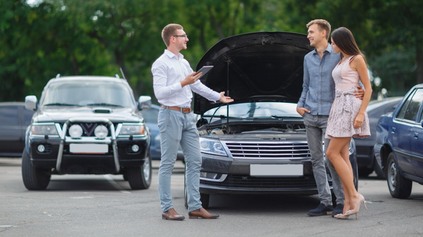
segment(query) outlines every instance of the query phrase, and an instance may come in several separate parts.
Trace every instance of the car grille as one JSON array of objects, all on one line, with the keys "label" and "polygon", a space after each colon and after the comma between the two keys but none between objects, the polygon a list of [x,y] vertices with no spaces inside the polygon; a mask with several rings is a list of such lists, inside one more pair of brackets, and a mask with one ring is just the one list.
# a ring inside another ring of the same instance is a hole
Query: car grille
[{"label": "car grille", "polygon": [[307,142],[248,142],[224,142],[232,155],[233,158],[244,159],[255,159],[260,158],[273,159],[302,159],[306,158],[311,157]]}]

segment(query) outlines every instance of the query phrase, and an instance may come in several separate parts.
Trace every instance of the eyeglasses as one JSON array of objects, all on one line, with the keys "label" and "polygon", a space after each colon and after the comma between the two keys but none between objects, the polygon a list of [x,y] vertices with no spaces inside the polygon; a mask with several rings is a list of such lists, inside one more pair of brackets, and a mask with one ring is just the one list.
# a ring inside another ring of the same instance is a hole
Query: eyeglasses
[{"label": "eyeglasses", "polygon": [[172,35],[175,37],[179,37],[188,38],[187,34],[184,34],[180,35]]}]

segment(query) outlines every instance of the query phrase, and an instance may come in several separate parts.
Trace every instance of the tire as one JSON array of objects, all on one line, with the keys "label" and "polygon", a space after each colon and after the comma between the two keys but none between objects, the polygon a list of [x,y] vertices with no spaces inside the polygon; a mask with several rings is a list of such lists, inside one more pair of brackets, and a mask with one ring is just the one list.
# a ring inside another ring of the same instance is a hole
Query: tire
[{"label": "tire", "polygon": [[[200,199],[202,203],[202,207],[207,209],[208,208],[209,208],[210,195],[209,194],[201,193],[200,194]],[[184,204],[186,209],[188,209],[188,205],[187,194],[186,188],[184,188]]]},{"label": "tire", "polygon": [[376,160],[375,156],[374,159],[373,168],[376,174],[379,179],[386,179],[386,176],[383,170],[380,166]]},{"label": "tire", "polygon": [[373,171],[373,168],[369,168],[363,167],[358,169],[359,177],[360,177],[364,178],[369,176]]},{"label": "tire", "polygon": [[45,190],[47,187],[50,181],[51,175],[50,171],[47,169],[42,169],[34,167],[30,159],[29,153],[24,150],[23,154],[22,155],[22,162],[21,169],[24,186],[29,190]]},{"label": "tire", "polygon": [[[208,208],[209,208],[210,195],[208,194],[200,193],[200,199],[202,203],[202,207],[207,209]],[[187,194],[185,190],[184,191],[184,204],[186,209],[188,209],[188,207]]]},{"label": "tire", "polygon": [[402,177],[398,169],[398,167],[395,161],[395,157],[394,153],[391,152],[388,157],[387,168],[387,180],[388,188],[392,197],[396,198],[405,199],[409,197],[411,193],[412,187],[412,181],[409,180]]},{"label": "tire", "polygon": [[210,201],[209,203],[210,199],[210,195],[209,194],[201,193],[200,194],[200,199],[202,203],[202,207],[208,209],[210,205],[209,206]]},{"label": "tire", "polygon": [[356,189],[358,192],[359,183],[358,185],[359,179],[359,174],[357,160],[355,155],[354,157],[350,157],[351,167],[352,165],[353,178],[353,182]]},{"label": "tire", "polygon": [[126,168],[126,174],[123,176],[126,177],[131,188],[131,189],[136,190],[140,190],[147,189],[150,187],[152,178],[152,163],[151,158],[148,153],[144,161],[143,165],[140,167],[130,167]]},{"label": "tire", "polygon": [[188,205],[187,194],[186,188],[184,185],[184,205],[186,209],[188,209]]}]

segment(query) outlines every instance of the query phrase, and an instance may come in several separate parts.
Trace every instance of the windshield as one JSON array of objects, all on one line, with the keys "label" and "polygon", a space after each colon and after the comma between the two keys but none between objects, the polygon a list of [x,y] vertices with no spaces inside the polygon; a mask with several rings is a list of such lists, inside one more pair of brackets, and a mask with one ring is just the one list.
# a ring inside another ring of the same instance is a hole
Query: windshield
[{"label": "windshield", "polygon": [[135,103],[131,91],[123,84],[110,81],[97,80],[83,81],[78,80],[76,81],[58,81],[50,85],[44,93],[44,97],[41,102],[42,106],[102,106],[125,107],[133,107]]},{"label": "windshield", "polygon": [[[287,118],[302,118],[296,111],[296,103],[276,102],[247,102],[249,103],[230,104],[208,110],[208,111],[202,116],[211,121],[227,117],[231,118],[248,119],[264,119]],[[227,112],[229,107],[229,113]]]}]

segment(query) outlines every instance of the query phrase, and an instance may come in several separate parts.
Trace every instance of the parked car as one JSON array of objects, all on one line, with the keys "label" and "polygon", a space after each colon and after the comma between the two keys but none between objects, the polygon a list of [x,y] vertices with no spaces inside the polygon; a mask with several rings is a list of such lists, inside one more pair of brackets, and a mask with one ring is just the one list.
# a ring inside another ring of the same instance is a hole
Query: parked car
[{"label": "parked car", "polygon": [[401,101],[403,97],[389,97],[381,100],[374,100],[369,103],[367,110],[371,132],[371,136],[366,138],[355,138],[356,149],[357,153],[357,161],[359,173],[360,177],[366,177],[374,171],[380,179],[385,177],[381,169],[377,164],[374,157],[373,150],[376,140],[376,129],[377,123],[381,115],[392,112],[395,108]]},{"label": "parked car", "polygon": [[[317,193],[303,119],[296,111],[296,106],[302,90],[304,55],[311,51],[307,37],[301,34],[278,32],[257,32],[230,37],[222,40],[212,47],[203,57],[197,66],[197,70],[205,65],[214,65],[213,69],[201,79],[204,84],[216,91],[224,91],[236,101],[230,104],[211,103],[201,96],[194,94],[194,112],[200,116],[197,122],[200,138],[200,146],[203,159],[200,180],[200,193],[203,206],[208,207],[211,194],[294,194],[309,195]],[[351,155],[355,176],[357,177],[355,150],[354,143],[351,142]]]},{"label": "parked car", "polygon": [[418,183],[423,184],[423,84],[419,84],[410,89],[398,107],[391,114],[383,115],[378,122],[376,143],[374,147],[375,156],[378,163],[386,175],[388,188],[392,197],[397,198],[407,198],[411,195],[413,181]]},{"label": "parked car", "polygon": [[[143,104],[142,112],[145,122],[145,123],[149,129],[151,138],[150,147],[150,155],[153,161],[154,160],[161,160],[160,132],[158,126],[158,115],[160,107],[159,105],[148,103]],[[183,153],[181,147],[179,147],[177,156],[177,160],[185,161],[184,160],[184,158]],[[151,101],[151,97],[149,96],[142,96],[142,100],[147,101]]]},{"label": "parked car", "polygon": [[0,157],[21,157],[24,146],[25,134],[26,129],[30,123],[33,113],[33,111],[26,110],[24,102],[0,102]]},{"label": "parked car", "polygon": [[152,177],[151,158],[149,152],[150,137],[143,121],[140,101],[135,101],[132,89],[125,79],[95,76],[71,76],[50,79],[44,88],[39,103],[36,96],[32,95],[26,96],[25,101],[26,108],[35,112],[31,123],[26,132],[25,147],[22,157],[22,176],[25,187],[29,190],[40,190],[47,189],[52,174],[122,174],[132,189],[146,189],[150,187]]}]

